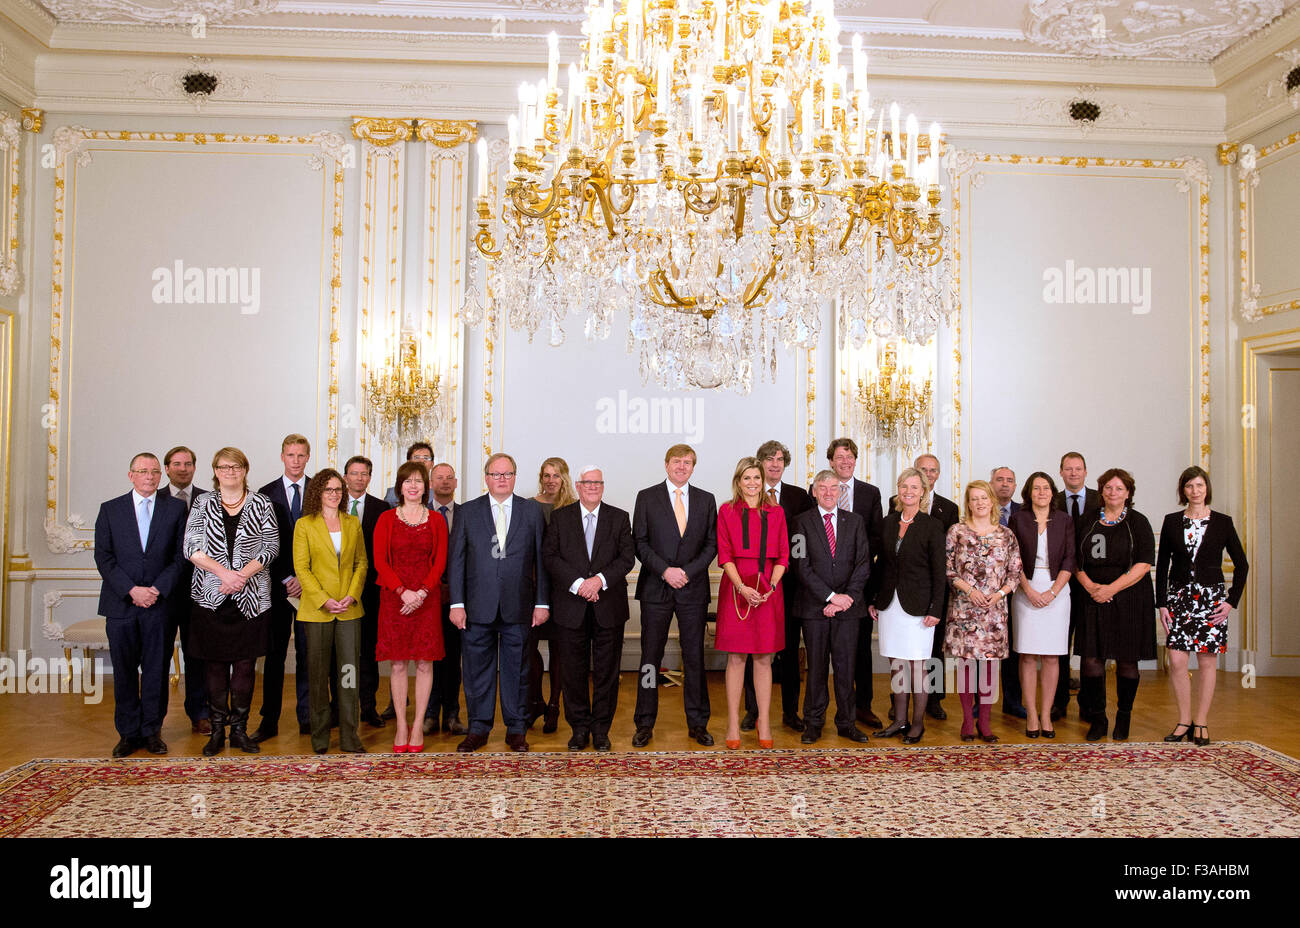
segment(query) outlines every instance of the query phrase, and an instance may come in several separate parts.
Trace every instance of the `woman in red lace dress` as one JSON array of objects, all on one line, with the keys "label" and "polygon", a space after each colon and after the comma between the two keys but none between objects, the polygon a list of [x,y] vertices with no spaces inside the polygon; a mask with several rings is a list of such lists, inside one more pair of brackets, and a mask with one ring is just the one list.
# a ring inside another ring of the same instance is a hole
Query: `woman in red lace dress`
[{"label": "woman in red lace dress", "polygon": [[425,503],[429,481],[423,461],[406,461],[399,469],[395,480],[400,493],[400,505],[381,514],[375,526],[373,547],[380,597],[376,661],[391,660],[390,687],[396,716],[395,753],[423,751],[423,735],[419,743],[409,743],[410,732],[405,711],[407,692],[407,662],[414,662],[416,675],[415,719],[423,720],[432,687],[433,662],[444,657],[441,622],[440,581],[446,565],[448,542],[446,522],[442,517],[432,517]]}]

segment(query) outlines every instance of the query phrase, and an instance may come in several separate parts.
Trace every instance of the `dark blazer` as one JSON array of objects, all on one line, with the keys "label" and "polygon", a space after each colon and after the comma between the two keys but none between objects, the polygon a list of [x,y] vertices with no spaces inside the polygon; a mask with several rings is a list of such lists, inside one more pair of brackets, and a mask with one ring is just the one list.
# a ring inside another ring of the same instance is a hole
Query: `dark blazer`
[{"label": "dark blazer", "polygon": [[[958,504],[935,492],[932,496],[933,504],[929,516],[938,519],[944,532],[961,519]],[[892,512],[895,508],[897,496],[890,496],[888,503],[888,511]]]},{"label": "dark blazer", "polygon": [[[1094,489],[1085,487],[1081,517],[1092,510],[1100,508],[1102,503],[1099,493]],[[1068,516],[1070,515],[1068,495],[1066,490],[1061,490],[1056,495],[1057,506]]]},{"label": "dark blazer", "polygon": [[[284,488],[283,473],[257,491],[267,497],[272,504],[280,536],[280,544],[277,556],[270,566],[271,594],[273,605],[286,600],[288,595],[284,582],[289,577],[294,575],[293,548],[294,526],[290,516],[289,500]],[[304,474],[305,487],[310,484],[311,477]]]},{"label": "dark blazer", "polygon": [[[795,521],[801,514],[813,508],[815,504],[807,492],[800,487],[783,482],[780,485],[779,504],[783,511],[789,540],[792,545],[796,533]],[[790,613],[796,600],[798,582],[792,567],[785,574],[781,585],[787,613]],[[764,483],[764,492],[766,492],[766,483]]]},{"label": "dark blazer", "polygon": [[[176,588],[184,593],[170,598],[173,611],[178,619],[188,620],[188,615],[192,607],[192,600],[189,592],[191,588],[194,569],[194,564],[182,555]],[[186,519],[195,503],[206,491],[191,483],[191,492],[189,501],[186,507]],[[159,488],[158,494],[169,496],[174,499],[179,499],[170,492],[172,488],[170,485]]]},{"label": "dark blazer", "polygon": [[[592,606],[597,625],[608,628],[627,623],[630,614],[627,593],[627,576],[635,563],[635,549],[628,512],[602,501],[597,514],[592,556],[587,555],[584,526],[585,511],[580,503],[569,504],[553,511],[543,539],[543,561],[550,575],[552,594],[552,618],[559,626],[576,629],[583,626],[587,605]],[[594,604],[568,591],[575,580],[585,580],[598,574],[603,574],[606,586]]]},{"label": "dark blazer", "polygon": [[1227,596],[1230,605],[1235,609],[1240,602],[1249,568],[1248,562],[1231,517],[1223,513],[1211,510],[1210,520],[1194,561],[1188,558],[1183,537],[1183,510],[1165,515],[1162,525],[1156,572],[1156,603],[1158,607],[1167,607],[1169,593],[1194,581],[1206,585],[1226,582],[1221,565],[1225,549],[1233,562],[1233,581]]},{"label": "dark blazer", "polygon": [[[1047,556],[1049,573],[1053,581],[1061,570],[1069,571],[1072,575],[1077,569],[1076,549],[1073,521],[1068,514],[1059,510],[1053,510],[1049,515],[1047,530]],[[1037,552],[1038,538],[1037,522],[1032,510],[1023,508],[1013,515],[1009,525],[1017,540],[1021,556],[1022,572],[1026,580],[1032,579]]]},{"label": "dark blazer", "polygon": [[[636,556],[642,562],[635,593],[636,599],[659,603],[676,602],[687,604],[708,603],[711,598],[708,570],[717,553],[716,533],[717,509],[714,495],[690,484],[687,503],[688,513],[685,535],[680,534],[666,483],[662,481],[639,492],[634,505],[633,532]],[[687,573],[689,583],[680,590],[675,590],[663,580],[662,573],[670,567],[679,567]]]},{"label": "dark blazer", "polygon": [[[877,487],[854,477],[853,486],[853,511],[863,517],[873,558],[880,550],[882,516],[881,493]],[[814,486],[810,485],[807,491],[814,500]]]},{"label": "dark blazer", "polygon": [[[1022,508],[1020,503],[1014,499],[1009,502],[1010,510],[1010,516],[1014,517],[1017,512]],[[995,498],[993,501],[993,512],[997,514],[993,520],[1000,523],[1001,513],[1001,506]],[[1007,525],[1010,526],[1010,518]]]},{"label": "dark blazer", "polygon": [[877,556],[872,589],[869,595],[877,609],[887,608],[896,593],[905,612],[914,615],[941,617],[947,580],[946,535],[938,519],[919,512],[896,550],[901,526],[901,513],[893,511],[883,520],[881,548]]},{"label": "dark blazer", "polygon": [[836,617],[859,618],[867,615],[867,599],[861,594],[871,575],[871,550],[866,528],[866,520],[856,512],[838,509],[836,521],[836,551],[833,559],[819,507],[815,506],[796,517],[792,536],[803,536],[803,556],[797,558],[792,545],[791,564],[798,581],[795,605],[796,614],[802,618],[821,618],[829,596],[834,593],[849,595],[854,601],[848,610],[838,613]]},{"label": "dark blazer", "polygon": [[172,594],[183,595],[185,591],[177,586],[183,559],[182,546],[187,515],[186,506],[168,495],[156,492],[146,545],[142,551],[132,492],[103,503],[96,519],[94,541],[94,559],[102,579],[98,613],[107,618],[125,618],[138,608],[130,598],[130,589],[136,586],[155,587],[161,596],[154,607],[168,608]]},{"label": "dark blazer", "polygon": [[494,621],[499,613],[504,622],[531,625],[534,606],[549,606],[550,585],[541,554],[544,524],[540,506],[534,501],[514,494],[511,498],[511,513],[504,551],[498,548],[495,523],[491,507],[492,497],[486,493],[457,507],[451,531],[448,564],[451,604],[464,604],[470,623],[486,624]]},{"label": "dark blazer", "polygon": [[[380,515],[391,507],[385,501],[367,492],[364,497],[361,525],[365,546],[368,566],[365,583],[368,593],[372,588],[377,592],[376,582],[377,578],[373,550],[374,529]],[[342,511],[346,512],[351,504],[351,497],[345,493]]]}]

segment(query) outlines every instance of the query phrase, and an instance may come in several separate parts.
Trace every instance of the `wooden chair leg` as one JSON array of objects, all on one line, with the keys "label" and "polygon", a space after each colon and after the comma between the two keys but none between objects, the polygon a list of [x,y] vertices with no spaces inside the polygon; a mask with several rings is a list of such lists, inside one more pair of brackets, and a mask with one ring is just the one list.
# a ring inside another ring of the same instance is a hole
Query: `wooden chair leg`
[{"label": "wooden chair leg", "polygon": [[169,679],[170,687],[173,691],[177,689],[181,678],[180,669],[179,647],[173,646],[172,661],[177,670],[171,674]]},{"label": "wooden chair leg", "polygon": [[63,649],[65,657],[65,664],[63,678],[63,691],[66,692],[70,686],[72,674],[71,669],[72,650],[69,646]]}]

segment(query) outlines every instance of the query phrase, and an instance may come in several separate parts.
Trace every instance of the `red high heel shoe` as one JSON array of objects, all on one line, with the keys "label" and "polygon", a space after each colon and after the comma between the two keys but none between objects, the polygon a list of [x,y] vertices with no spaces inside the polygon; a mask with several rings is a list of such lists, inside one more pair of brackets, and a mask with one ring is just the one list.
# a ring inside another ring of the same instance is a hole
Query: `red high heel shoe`
[{"label": "red high heel shoe", "polygon": [[403,744],[399,744],[395,742],[393,745],[393,753],[405,753],[407,750],[407,745]]},{"label": "red high heel shoe", "polygon": [[406,753],[421,753],[424,749],[424,741],[423,740],[417,744],[412,744],[408,743],[405,748]]},{"label": "red high heel shoe", "polygon": [[764,739],[760,738],[758,742],[760,749],[768,750],[773,749],[774,743],[773,739]]},{"label": "red high heel shoe", "polygon": [[738,739],[726,739],[725,744],[726,748],[730,750],[738,750],[741,746],[741,741]]}]

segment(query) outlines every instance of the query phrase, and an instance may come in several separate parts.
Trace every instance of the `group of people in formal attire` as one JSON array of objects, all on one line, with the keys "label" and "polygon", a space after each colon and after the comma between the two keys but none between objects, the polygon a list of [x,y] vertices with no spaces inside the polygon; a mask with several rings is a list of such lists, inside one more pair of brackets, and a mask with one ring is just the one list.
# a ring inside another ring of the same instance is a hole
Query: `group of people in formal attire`
[{"label": "group of people in formal attire", "polygon": [[[1001,687],[1004,712],[1025,718],[1027,736],[1052,738],[1069,702],[1071,649],[1082,661],[1078,703],[1090,739],[1127,740],[1141,661],[1156,657],[1156,616],[1166,631],[1179,718],[1168,739],[1206,743],[1217,656],[1226,649],[1227,617],[1240,601],[1248,565],[1230,516],[1211,510],[1210,475],[1192,466],[1178,478],[1179,510],[1164,517],[1158,554],[1150,521],[1133,507],[1134,480],[1123,468],[1108,469],[1090,490],[1083,455],[1071,451],[1059,462],[1063,489],[1045,472],[1034,472],[1020,489],[1009,467],[966,485],[961,507],[936,493],[939,459],[927,453],[900,474],[886,508],[877,487],[854,477],[859,449],[850,438],[835,438],[808,490],[784,481],[790,450],[774,440],[737,462],[726,502],[692,483],[697,453],[687,444],[674,445],[664,454],[665,480],[638,492],[631,514],[604,500],[604,468],[585,464],[573,480],[563,458],[544,460],[533,499],[514,494],[518,467],[510,454],[495,452],[484,465],[485,495],[458,504],[456,472],[421,441],[410,447],[385,498],[369,494],[373,465],[361,455],[307,478],[310,443],[295,433],[282,442],[283,475],[254,493],[247,483],[249,459],[233,446],[213,454],[211,492],[195,488],[196,455],[187,447],[135,455],[128,468],[132,491],[103,504],[96,523],[95,548],[115,681],[116,758],[141,749],[166,754],[160,731],[168,700],[167,669],[178,631],[185,655],[186,711],[209,756],[229,746],[252,754],[279,730],[288,644],[296,644],[296,718],[316,753],[326,752],[336,726],[340,751],[364,753],[358,727],[395,721],[394,752],[419,752],[430,732],[460,735],[459,752],[487,745],[499,700],[508,749],[527,751],[526,733],[539,717],[554,732],[562,702],[572,749],[610,750],[629,608],[628,577],[639,560],[640,643],[632,747],[649,746],[656,726],[663,657],[673,619],[678,625],[688,737],[712,746],[704,645],[713,600],[708,569],[720,565],[714,648],[726,654],[727,748],[756,728],[759,747],[772,747],[772,682],[782,689],[782,723],[811,745],[822,737],[833,678],[838,735],[858,743],[878,737],[920,742],[927,718],[944,719],[945,678],[954,667],[964,740],[996,741],[989,715]],[[890,725],[872,712],[872,627],[891,670]],[[260,724],[248,732],[258,657],[264,659]],[[381,715],[377,701],[381,661],[391,661],[390,704]],[[1105,666],[1117,662],[1114,728],[1106,711]],[[541,640],[548,641],[551,687],[543,700]],[[1200,689],[1193,709],[1187,664],[1196,652]],[[806,686],[800,707],[800,640],[806,649]],[[1220,567],[1225,550],[1235,566],[1230,590]]]}]

